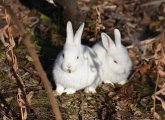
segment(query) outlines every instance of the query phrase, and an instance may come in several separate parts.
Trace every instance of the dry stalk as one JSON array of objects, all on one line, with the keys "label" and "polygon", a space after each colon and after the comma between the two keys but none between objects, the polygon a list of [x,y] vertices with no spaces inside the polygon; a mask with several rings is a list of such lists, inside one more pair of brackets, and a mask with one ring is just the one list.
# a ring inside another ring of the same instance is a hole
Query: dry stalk
[{"label": "dry stalk", "polygon": [[25,102],[22,98],[23,98],[22,90],[19,88],[18,87],[17,101],[21,111],[21,114],[22,120],[26,120],[27,118],[27,108]]},{"label": "dry stalk", "polygon": [[97,18],[95,24],[96,25],[95,30],[95,40],[99,39],[98,38],[98,34],[101,30],[103,27],[104,29],[104,27],[101,20],[101,9],[100,11],[101,8],[99,6],[95,8],[97,16]]},{"label": "dry stalk", "polygon": [[[159,100],[161,102],[162,106],[162,107],[165,111],[165,101],[160,97],[158,96],[161,95],[165,96],[165,83],[161,86],[160,87],[158,85],[159,83],[159,78],[161,77],[165,77],[165,71],[162,70],[164,70],[165,60],[165,50],[164,52],[165,48],[164,44],[165,40],[165,32],[164,30],[161,34],[159,39],[161,43],[157,45],[156,51],[155,52],[157,53],[155,53],[157,57],[156,56],[155,61],[157,68],[157,76],[156,83],[155,92],[153,96],[152,94],[153,101],[154,99],[154,104],[153,108],[154,112],[154,120],[157,120],[155,119],[160,118],[160,116],[156,111],[156,100]],[[161,53],[159,57],[157,52],[160,52]],[[158,87],[160,88],[159,92],[158,90],[157,92]]]},{"label": "dry stalk", "polygon": [[[153,43],[157,41],[157,37],[154,38],[149,39],[145,39],[145,40],[139,42],[138,45],[141,46]],[[136,45],[130,45],[126,47],[128,48],[128,49],[136,47]]]},{"label": "dry stalk", "polygon": [[44,85],[46,90],[52,106],[54,114],[56,115],[56,119],[58,120],[62,120],[61,113],[59,109],[59,107],[57,101],[56,101],[54,96],[53,93],[52,88],[49,82],[45,72],[44,71],[40,62],[37,54],[35,50],[35,47],[30,41],[28,36],[27,38],[23,40],[24,45],[26,46],[30,54],[33,59],[33,64],[34,62],[35,67],[39,74]]},{"label": "dry stalk", "polygon": [[[9,15],[6,11],[6,8],[5,11],[3,18],[4,17],[6,21],[8,27],[6,29],[6,25],[5,28],[1,28],[4,29],[4,34],[5,35],[0,35],[3,37],[1,37],[3,40],[1,40],[5,43],[4,45],[6,48],[6,55],[7,59],[11,66],[11,73],[12,75],[15,79],[20,90],[22,94],[23,95],[18,98],[25,103],[24,109],[23,107],[24,106],[20,106],[19,101],[18,103],[21,110],[21,113],[22,115],[26,114],[26,116],[22,116],[23,120],[26,120],[27,118],[27,110],[28,104],[26,99],[26,95],[25,86],[21,78],[17,72],[18,70],[18,65],[16,55],[14,53],[13,48],[15,47],[15,43],[12,32],[12,28],[10,27],[11,25],[11,19]],[[3,41],[4,39],[5,38],[2,36],[6,36],[5,37],[8,38],[8,42],[4,41]],[[23,112],[22,109],[23,109],[25,110]],[[19,91],[18,94],[19,96]],[[6,46],[7,45],[9,46]]]},{"label": "dry stalk", "polygon": [[[158,114],[156,113],[156,100],[155,97],[153,97],[154,99],[153,100],[154,100],[154,106],[153,106],[154,112],[153,113],[154,113],[154,120],[156,119],[156,115]],[[157,77],[156,77],[156,87],[155,87],[155,93],[156,93],[158,87],[158,81],[159,81],[159,74],[157,73]],[[159,65],[159,62],[158,65]],[[158,69],[158,68],[157,69]],[[158,71],[158,70],[157,70]]]}]

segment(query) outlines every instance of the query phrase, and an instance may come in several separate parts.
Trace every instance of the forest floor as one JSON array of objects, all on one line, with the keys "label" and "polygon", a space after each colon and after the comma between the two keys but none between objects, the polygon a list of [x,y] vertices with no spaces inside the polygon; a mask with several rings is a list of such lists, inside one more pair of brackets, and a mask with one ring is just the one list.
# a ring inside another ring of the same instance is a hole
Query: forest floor
[{"label": "forest floor", "polygon": [[[131,58],[133,63],[133,67],[129,78],[129,82],[123,86],[117,85],[113,86],[109,84],[103,84],[98,87],[95,94],[87,94],[82,91],[84,90],[78,91],[72,95],[63,94],[60,96],[56,96],[59,104],[63,119],[66,120],[151,120],[156,119],[161,120],[165,120],[165,42],[165,1],[161,0],[144,0],[143,2],[139,0],[124,0],[120,1],[112,0],[78,0],[78,5],[81,11],[85,12],[85,27],[82,39],[83,44],[91,46],[97,41],[100,40],[100,33],[104,32],[113,37],[113,32],[114,28],[118,28],[121,32],[122,36],[123,44],[127,46]],[[38,11],[34,8],[30,9],[19,3],[18,0],[13,1],[6,0],[16,14],[19,19],[24,25],[29,33],[38,53],[42,64],[52,85],[55,86],[52,79],[52,69],[55,58],[61,49],[65,41],[65,25],[61,26],[61,21],[57,19],[58,13],[52,18],[45,13]],[[50,103],[40,78],[35,69],[32,60],[25,47],[19,43],[18,32],[13,31],[15,43],[14,45],[13,52],[16,56],[18,68],[17,73],[24,82],[27,94],[31,95],[30,100],[30,104],[31,110],[28,115],[28,120],[51,120],[55,119]],[[17,102],[18,98],[17,93],[18,85],[11,71],[12,66],[10,62],[10,58],[6,50],[5,44],[0,44],[0,104],[5,103],[13,112],[14,119],[21,119],[21,115],[20,108]],[[4,116],[7,108],[0,107],[0,119]],[[3,27],[5,23],[3,18],[3,14],[0,14],[0,26]],[[6,114],[6,118],[10,120],[10,115]],[[3,7],[0,7],[1,11],[0,12],[3,13]],[[6,43],[8,43],[7,38],[5,36]],[[4,37],[1,32],[0,37]],[[15,25],[13,22],[11,26]]]}]

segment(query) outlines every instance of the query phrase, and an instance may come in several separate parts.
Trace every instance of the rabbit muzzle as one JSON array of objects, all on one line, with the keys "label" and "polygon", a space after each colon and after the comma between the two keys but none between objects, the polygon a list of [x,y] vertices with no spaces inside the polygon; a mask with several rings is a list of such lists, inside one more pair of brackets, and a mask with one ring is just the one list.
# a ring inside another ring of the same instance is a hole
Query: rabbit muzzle
[{"label": "rabbit muzzle", "polygon": [[71,68],[72,70],[72,68],[71,64],[67,64],[66,67],[67,65],[67,69],[70,74],[72,72]]},{"label": "rabbit muzzle", "polygon": [[62,64],[62,68],[65,72],[72,73],[75,71],[76,71],[76,67],[75,66],[70,64],[71,63],[64,63],[66,64]]}]

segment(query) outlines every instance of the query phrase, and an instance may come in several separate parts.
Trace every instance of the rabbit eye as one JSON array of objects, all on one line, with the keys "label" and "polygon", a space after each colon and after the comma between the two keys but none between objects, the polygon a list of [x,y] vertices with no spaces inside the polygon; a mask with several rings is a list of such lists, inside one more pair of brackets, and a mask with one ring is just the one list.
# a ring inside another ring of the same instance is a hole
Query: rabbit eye
[{"label": "rabbit eye", "polygon": [[77,56],[77,59],[79,59],[79,56]]},{"label": "rabbit eye", "polygon": [[118,63],[115,59],[114,62],[115,63],[117,64]]},{"label": "rabbit eye", "polygon": [[62,54],[62,55],[64,59],[64,54]]}]

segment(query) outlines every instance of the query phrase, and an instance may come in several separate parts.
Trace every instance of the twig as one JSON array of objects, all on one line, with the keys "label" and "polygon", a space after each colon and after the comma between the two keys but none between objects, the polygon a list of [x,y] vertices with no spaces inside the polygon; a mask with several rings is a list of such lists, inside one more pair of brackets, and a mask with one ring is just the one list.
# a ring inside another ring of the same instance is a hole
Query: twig
[{"label": "twig", "polygon": [[156,96],[156,100],[157,98],[161,103],[164,110],[165,110],[165,101],[161,98],[158,96]]},{"label": "twig", "polygon": [[95,25],[96,23],[95,32],[95,40],[97,40],[98,33],[100,30],[102,25],[101,21],[101,17],[100,8],[98,7],[95,8],[97,16],[96,22]]},{"label": "twig", "polygon": [[160,89],[162,90],[157,91],[154,95],[155,96],[157,96],[161,94],[161,93],[165,93],[165,88]]},{"label": "twig", "polygon": [[[154,38],[148,39],[138,42],[140,43],[137,44],[141,45],[144,45],[155,42],[157,39],[157,37]],[[137,45],[130,45],[126,47],[129,48],[127,49],[133,48]]]},{"label": "twig", "polygon": [[[29,88],[29,85],[27,89],[26,87],[26,92],[29,93],[31,91],[33,91],[37,93],[37,92],[45,90],[40,86],[30,86]],[[3,96],[7,98],[8,97],[11,95],[15,94],[19,91],[18,90],[12,89],[12,91],[4,91],[0,92],[4,95]]]},{"label": "twig", "polygon": [[[153,115],[154,115],[154,120],[157,119],[155,118],[155,112],[156,112],[156,100],[155,97],[154,97],[153,101],[154,100],[154,106],[153,106],[154,112]],[[159,74],[157,73],[157,77],[156,77],[156,87],[155,87],[155,93],[156,93],[158,87]],[[158,71],[158,68],[157,68],[157,71]],[[159,62],[158,65],[159,65]],[[155,95],[154,95],[155,96]]]},{"label": "twig", "polygon": [[27,67],[22,67],[22,69],[30,74],[33,78],[39,82],[38,84],[42,83],[41,82],[41,80],[39,76],[34,73],[34,72],[26,68]]},{"label": "twig", "polygon": [[142,4],[141,7],[146,7],[154,5],[158,6],[159,5],[163,2],[165,2],[165,0],[155,0],[157,1],[152,1]]},{"label": "twig", "polygon": [[[165,62],[163,61],[165,60],[164,57],[165,59],[164,54],[164,46],[163,46],[165,38],[165,31],[163,30],[161,34],[160,35],[160,36],[158,40],[161,41],[162,46],[160,46],[162,47],[158,46],[158,50],[155,51],[158,52],[160,51],[162,53],[159,53],[161,58],[162,59],[157,59],[156,66],[157,75],[156,82],[155,92],[152,96],[152,97],[154,101],[154,108],[153,106],[154,112],[154,120],[158,118],[156,117],[160,117],[160,116],[156,111],[156,99],[160,101],[162,104],[163,109],[165,109],[165,103],[159,96],[160,94],[165,95],[165,84],[163,84],[160,88],[162,89],[158,91],[157,90],[159,86],[158,87],[159,78],[160,78],[162,73],[160,73],[160,69],[164,69]],[[164,73],[163,70],[162,72]],[[155,54],[157,54],[156,52]]]},{"label": "twig", "polygon": [[58,104],[53,94],[52,88],[47,77],[39,60],[39,58],[35,50],[35,46],[30,42],[30,38],[27,34],[26,36],[26,30],[25,32],[24,27],[19,21],[16,17],[11,8],[5,4],[2,0],[0,0],[0,4],[4,6],[9,14],[10,14],[14,23],[19,28],[17,28],[19,32],[21,37],[24,38],[26,38],[22,41],[23,43],[27,48],[27,49],[31,56],[33,60],[34,65],[40,76],[45,88],[47,92],[48,96],[49,97],[52,108],[57,120],[62,120],[61,112],[60,112]]},{"label": "twig", "polygon": [[58,120],[62,120],[61,114],[59,108],[57,101],[56,101],[54,96],[53,93],[52,88],[49,82],[45,72],[44,71],[42,67],[37,54],[35,50],[35,46],[30,42],[29,37],[26,37],[23,41],[23,43],[27,48],[30,54],[33,59],[33,64],[34,62],[35,67],[39,74],[46,90],[52,106],[54,114],[56,115],[56,119]]}]

